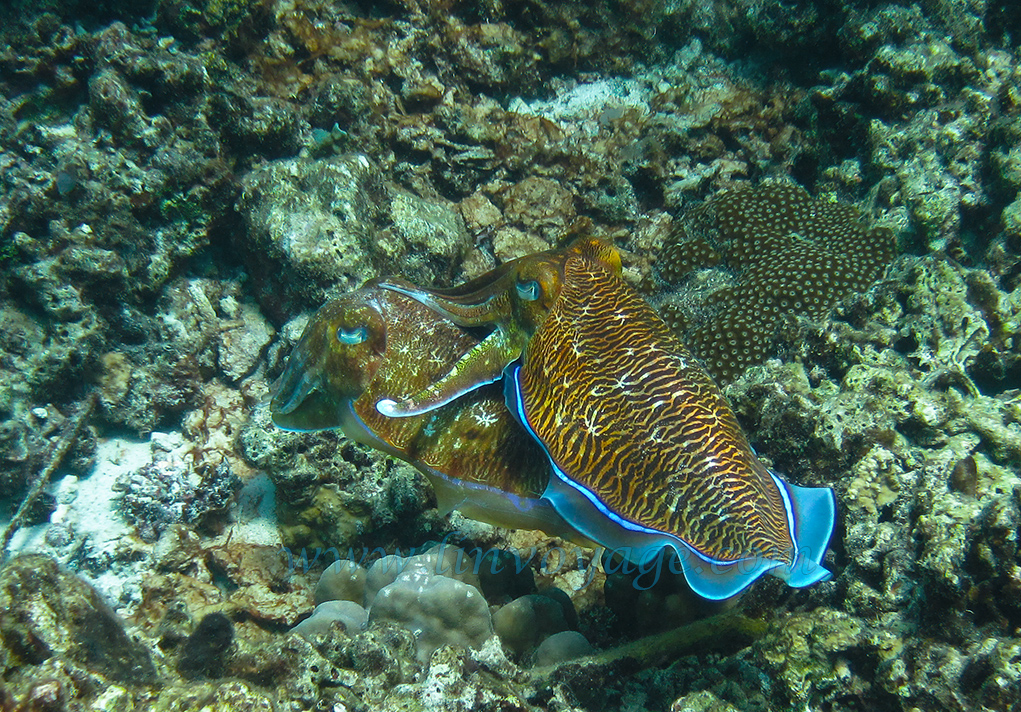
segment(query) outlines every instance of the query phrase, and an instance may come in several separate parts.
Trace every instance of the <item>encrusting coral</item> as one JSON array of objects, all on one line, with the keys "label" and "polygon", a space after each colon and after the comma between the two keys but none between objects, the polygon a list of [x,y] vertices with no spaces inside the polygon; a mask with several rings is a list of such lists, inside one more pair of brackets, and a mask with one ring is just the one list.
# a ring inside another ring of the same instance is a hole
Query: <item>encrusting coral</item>
[{"label": "encrusting coral", "polygon": [[727,191],[689,213],[692,234],[679,233],[676,239],[664,247],[659,263],[660,274],[666,281],[677,282],[693,269],[723,264],[733,274],[733,282],[711,294],[716,306],[708,310],[707,318],[686,327],[675,303],[667,303],[662,309],[666,321],[683,334],[718,382],[730,382],[749,366],[764,361],[775,330],[787,314],[819,319],[842,298],[865,289],[880,276],[895,253],[896,243],[892,232],[863,225],[855,207],[812,199],[804,189],[792,184],[770,184]]}]

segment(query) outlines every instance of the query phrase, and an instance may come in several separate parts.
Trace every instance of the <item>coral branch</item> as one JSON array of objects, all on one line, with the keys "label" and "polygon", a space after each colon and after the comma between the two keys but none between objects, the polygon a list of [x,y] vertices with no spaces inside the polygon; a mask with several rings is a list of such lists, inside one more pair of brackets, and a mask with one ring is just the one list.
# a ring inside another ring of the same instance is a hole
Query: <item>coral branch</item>
[{"label": "coral branch", "polygon": [[0,545],[0,561],[7,558],[7,548],[23,517],[40,493],[52,474],[60,464],[78,435],[81,429],[92,413],[96,404],[96,392],[91,392],[86,398],[74,419],[68,423],[52,451],[48,464],[40,471],[24,499],[5,530]]}]

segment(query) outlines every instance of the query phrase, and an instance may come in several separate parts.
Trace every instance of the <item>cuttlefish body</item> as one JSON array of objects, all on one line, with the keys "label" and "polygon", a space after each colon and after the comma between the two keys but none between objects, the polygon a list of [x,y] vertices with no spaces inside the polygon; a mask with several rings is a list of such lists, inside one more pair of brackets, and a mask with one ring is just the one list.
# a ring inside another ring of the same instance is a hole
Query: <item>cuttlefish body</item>
[{"label": "cuttlefish body", "polygon": [[547,486],[551,470],[541,448],[515,421],[505,406],[502,390],[495,385],[473,391],[461,400],[416,416],[392,419],[381,414],[375,407],[380,398],[403,399],[440,378],[479,343],[477,338],[412,298],[369,282],[362,288],[326,303],[310,320],[276,384],[270,407],[274,424],[287,430],[310,431],[340,428],[346,436],[414,464],[432,482],[441,510],[457,509],[470,518],[512,528],[540,529],[548,533],[582,540],[541,496]]},{"label": "cuttlefish body", "polygon": [[416,417],[470,394],[475,386],[503,379],[508,408],[545,451],[554,471],[544,492],[559,514],[585,536],[636,561],[647,561],[669,546],[678,553],[689,585],[701,596],[717,600],[735,595],[767,571],[800,588],[831,577],[821,564],[834,526],[835,502],[831,489],[795,487],[769,471],[756,457],[725,398],[701,366],[654,311],[622,281],[619,253],[606,242],[584,238],[564,248],[522,258],[458,288],[428,291],[398,280],[381,283],[388,289],[413,297],[462,327],[488,327],[493,330],[436,381],[409,397],[382,399],[377,409],[393,417]]}]

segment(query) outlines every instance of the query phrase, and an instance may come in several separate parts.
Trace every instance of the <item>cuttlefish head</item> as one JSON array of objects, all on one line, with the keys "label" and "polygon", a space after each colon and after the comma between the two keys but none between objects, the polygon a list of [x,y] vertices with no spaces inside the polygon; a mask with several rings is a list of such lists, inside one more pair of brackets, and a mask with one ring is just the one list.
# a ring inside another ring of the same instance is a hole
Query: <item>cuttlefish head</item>
[{"label": "cuttlefish head", "polygon": [[364,288],[328,302],[312,317],[289,358],[284,372],[276,382],[270,406],[273,421],[277,426],[287,430],[308,431],[338,428],[351,403],[361,395],[374,378],[386,351],[387,327],[372,290]]},{"label": "cuttlefish head", "polygon": [[456,508],[467,516],[504,527],[539,529],[583,543],[587,542],[541,496],[549,481],[548,460],[530,436],[518,427],[505,407],[501,389],[479,390],[460,402],[418,417],[394,419],[383,416],[373,407],[381,397],[403,398],[429,385],[479,342],[476,337],[419,302],[393,290],[380,289],[373,280],[360,289],[328,302],[311,318],[276,384],[270,407],[273,422],[283,429],[305,431],[339,429],[346,437],[411,463],[431,481],[441,512]]},{"label": "cuttlefish head", "polygon": [[560,249],[542,252],[517,259],[460,286],[450,289],[431,289],[417,286],[402,280],[384,280],[379,286],[410,296],[461,327],[487,327],[493,330],[479,344],[460,359],[447,374],[423,390],[402,401],[383,399],[377,404],[378,411],[390,417],[406,417],[429,412],[475,389],[500,379],[506,367],[521,356],[531,335],[546,319],[554,308],[566,283],[569,264],[574,260],[593,260],[618,276],[621,272],[620,254],[611,244],[596,238],[581,238]]}]

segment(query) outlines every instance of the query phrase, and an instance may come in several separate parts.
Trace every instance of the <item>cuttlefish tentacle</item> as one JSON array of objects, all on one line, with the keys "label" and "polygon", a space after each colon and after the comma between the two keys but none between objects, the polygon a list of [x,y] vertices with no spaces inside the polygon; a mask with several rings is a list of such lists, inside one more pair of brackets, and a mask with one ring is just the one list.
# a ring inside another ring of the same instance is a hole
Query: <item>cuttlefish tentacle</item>
[{"label": "cuttlefish tentacle", "polygon": [[599,240],[580,240],[566,248],[519,259],[488,280],[485,276],[454,291],[454,297],[435,291],[408,292],[456,323],[475,326],[486,324],[515,337],[492,340],[498,348],[479,361],[485,368],[454,367],[435,384],[410,398],[419,408],[441,393],[452,393],[451,382],[464,393],[466,373],[484,373],[488,384],[505,368],[505,397],[509,409],[546,452],[554,471],[544,494],[563,517],[586,536],[641,562],[670,546],[679,553],[686,578],[695,591],[706,598],[722,599],[740,592],[765,572],[779,576],[794,586],[805,586],[830,576],[821,564],[833,527],[836,505],[830,488],[799,488],[772,474],[759,462],[717,386],[653,310],[621,280],[619,254]]}]

